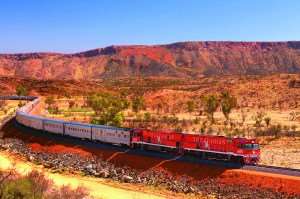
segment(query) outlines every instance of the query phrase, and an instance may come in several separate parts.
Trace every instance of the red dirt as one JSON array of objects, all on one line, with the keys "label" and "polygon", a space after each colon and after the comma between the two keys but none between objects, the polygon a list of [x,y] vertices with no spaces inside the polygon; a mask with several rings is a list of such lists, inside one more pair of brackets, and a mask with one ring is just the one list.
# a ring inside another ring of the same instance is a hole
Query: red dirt
[{"label": "red dirt", "polygon": [[166,49],[165,48],[156,46],[157,47],[138,46],[128,46],[124,47],[118,47],[121,56],[127,57],[138,56],[144,56],[149,58],[149,59],[157,61],[159,63],[174,64],[175,62],[171,52]]},{"label": "red dirt", "polygon": [[300,177],[288,176],[277,174],[273,174],[253,171],[237,170],[228,170],[219,176],[218,180],[223,183],[234,184],[246,185],[246,186],[262,188],[267,188],[280,192],[293,193],[300,194]]},{"label": "red dirt", "polygon": [[70,147],[62,145],[56,145],[44,146],[40,144],[36,143],[35,143],[28,144],[31,150],[38,152],[58,153],[69,153],[78,154],[83,157],[89,156],[93,155],[91,153],[84,150],[80,148],[74,147]]}]

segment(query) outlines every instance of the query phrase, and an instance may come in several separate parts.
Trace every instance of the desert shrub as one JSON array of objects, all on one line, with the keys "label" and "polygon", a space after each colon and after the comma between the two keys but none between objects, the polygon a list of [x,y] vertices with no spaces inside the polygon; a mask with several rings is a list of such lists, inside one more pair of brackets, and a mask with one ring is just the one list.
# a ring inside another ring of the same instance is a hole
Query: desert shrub
[{"label": "desert shrub", "polygon": [[41,172],[33,171],[26,176],[26,177],[30,182],[32,186],[32,188],[31,190],[34,196],[36,197],[33,198],[37,198],[36,196],[40,196],[48,190],[53,185],[52,181],[48,180]]},{"label": "desert shrub", "polygon": [[116,114],[115,115],[112,120],[111,123],[113,125],[118,127],[122,127],[120,126],[122,125],[125,118],[123,113],[121,112],[120,112]]},{"label": "desert shrub", "polygon": [[293,80],[289,80],[288,83],[288,87],[290,88],[294,88],[296,84],[297,80],[296,82],[296,79],[291,79]]},{"label": "desert shrub", "polygon": [[201,127],[199,131],[201,132],[199,133],[203,135],[204,134],[206,129],[202,126]]},{"label": "desert shrub", "polygon": [[176,126],[174,130],[175,132],[182,133],[183,129],[181,126]]},{"label": "desert shrub", "polygon": [[269,117],[265,117],[264,120],[267,127],[269,127],[271,120],[271,118]]},{"label": "desert shrub", "polygon": [[124,119],[122,112],[123,111],[128,108],[129,104],[129,103],[126,99],[119,96],[112,95],[108,93],[97,93],[99,94],[94,94],[90,96],[89,96],[87,101],[89,106],[93,109],[95,113],[95,117],[93,118],[92,122],[96,124],[109,125],[115,125],[120,126]]},{"label": "desert shrub", "polygon": [[289,131],[290,127],[286,125],[285,126],[284,124],[283,129],[285,132]]},{"label": "desert shrub", "polygon": [[59,106],[49,106],[48,109],[47,109],[50,114],[59,114],[60,112],[59,108],[57,107]]},{"label": "desert shrub", "polygon": [[255,133],[256,136],[272,136],[279,137],[280,135],[281,130],[282,132],[282,127],[279,123],[278,125],[272,125],[268,128],[264,130],[256,130]]},{"label": "desert shrub", "polygon": [[256,112],[256,113],[253,117],[253,118],[255,121],[255,127],[261,127],[261,124],[265,115],[266,114],[262,111],[260,111]]},{"label": "desert shrub", "polygon": [[22,101],[19,101],[18,106],[19,107],[21,107],[25,105]]},{"label": "desert shrub", "polygon": [[88,193],[84,188],[80,187],[76,188],[75,190],[70,188],[69,186],[64,186],[59,189],[57,189],[47,195],[47,199],[81,199],[86,198],[88,197]]},{"label": "desert shrub", "polygon": [[70,102],[69,100],[69,109],[73,108],[75,105],[75,101],[71,100]]},{"label": "desert shrub", "polygon": [[183,120],[181,122],[183,127],[188,127],[189,125],[189,121],[185,119],[181,119]]},{"label": "desert shrub", "polygon": [[199,124],[200,122],[200,118],[198,117],[196,117],[193,121],[194,124]]},{"label": "desert shrub", "polygon": [[33,198],[41,199],[42,197],[42,193],[34,193],[37,195],[34,195],[33,190],[32,192],[34,186],[33,185],[30,181],[30,180],[25,178],[21,178],[17,180],[13,180],[6,182],[5,186],[3,188],[2,197],[0,198],[5,199],[24,199],[22,198],[35,199]]},{"label": "desert shrub", "polygon": [[46,199],[44,198],[51,199],[75,199],[90,198],[87,192],[84,188],[80,187],[76,188],[75,190],[70,188],[69,186],[65,186],[60,188],[53,187],[53,182],[45,177],[42,173],[35,171],[31,171],[28,175],[24,176],[20,176],[14,172],[4,173],[0,173],[0,198],[3,199]]},{"label": "desert shrub", "polygon": [[213,134],[213,130],[211,126],[207,129],[207,132],[206,132],[208,135],[212,135]]},{"label": "desert shrub", "polygon": [[53,96],[49,96],[45,99],[45,103],[46,103],[48,107],[54,106],[55,102],[55,100]]},{"label": "desert shrub", "polygon": [[292,125],[291,128],[292,131],[295,132],[296,132],[297,125],[296,127],[296,125]]},{"label": "desert shrub", "polygon": [[237,100],[234,96],[230,95],[231,94],[227,91],[221,93],[220,101],[221,107],[222,112],[228,122],[229,118],[229,114],[231,113],[232,109],[236,107],[237,105]]},{"label": "desert shrub", "polygon": [[144,120],[146,121],[150,121],[151,119],[151,114],[149,112],[145,112],[144,115]]},{"label": "desert shrub", "polygon": [[143,97],[141,96],[137,96],[139,97],[135,97],[132,101],[131,106],[132,104],[132,110],[136,113],[140,112],[140,111],[145,109],[145,102]]},{"label": "desert shrub", "polygon": [[19,96],[27,96],[28,94],[28,89],[23,85],[18,85],[16,88],[16,94]]},{"label": "desert shrub", "polygon": [[236,128],[236,129],[233,130],[232,135],[234,136],[238,136],[245,137],[245,132],[242,130]]},{"label": "desert shrub", "polygon": [[207,114],[208,118],[211,122],[212,123],[214,123],[214,113],[217,109],[219,105],[219,101],[217,97],[218,96],[212,95],[207,95],[202,98],[202,102],[204,109],[204,110]]},{"label": "desert shrub", "polygon": [[191,113],[190,114],[194,112],[195,108],[195,102],[191,100],[192,101],[188,101],[187,104],[187,112]]}]

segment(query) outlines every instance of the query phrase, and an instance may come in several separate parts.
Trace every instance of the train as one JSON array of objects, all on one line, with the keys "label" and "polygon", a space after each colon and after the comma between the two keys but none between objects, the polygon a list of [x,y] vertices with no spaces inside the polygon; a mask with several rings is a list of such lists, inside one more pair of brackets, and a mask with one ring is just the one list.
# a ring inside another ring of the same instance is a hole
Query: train
[{"label": "train", "polygon": [[31,114],[32,109],[40,102],[40,98],[32,98],[34,99],[16,111],[16,121],[21,125],[45,132],[46,132],[83,139],[116,145],[137,149],[145,150],[149,150],[167,153],[174,153],[182,155],[188,154],[201,159],[212,159],[233,162],[237,162],[241,164],[258,164],[260,153],[259,143],[254,139],[241,138],[239,137],[233,138],[222,136],[206,135],[182,133],[171,131],[156,131],[145,129],[141,129],[123,128],[104,125],[98,125],[76,122],[72,122],[56,119],[48,118]]}]

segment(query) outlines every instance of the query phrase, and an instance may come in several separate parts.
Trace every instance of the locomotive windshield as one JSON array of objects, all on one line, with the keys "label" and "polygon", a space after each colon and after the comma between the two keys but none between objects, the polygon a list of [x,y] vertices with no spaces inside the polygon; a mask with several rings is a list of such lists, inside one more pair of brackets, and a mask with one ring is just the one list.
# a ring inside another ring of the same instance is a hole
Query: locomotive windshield
[{"label": "locomotive windshield", "polygon": [[243,149],[247,149],[252,150],[259,149],[259,145],[257,144],[243,144],[242,147]]}]

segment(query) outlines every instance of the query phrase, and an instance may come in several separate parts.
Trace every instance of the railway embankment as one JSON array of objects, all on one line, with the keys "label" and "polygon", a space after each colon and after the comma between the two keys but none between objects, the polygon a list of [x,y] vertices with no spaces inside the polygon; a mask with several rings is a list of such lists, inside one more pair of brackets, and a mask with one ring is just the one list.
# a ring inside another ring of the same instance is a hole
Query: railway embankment
[{"label": "railway embankment", "polygon": [[[249,198],[255,194],[256,198],[295,198],[300,197],[300,192],[299,187],[300,183],[300,179],[295,178],[289,179],[284,179],[280,176],[272,177],[265,176],[261,174],[257,176],[250,172],[244,172],[242,176],[240,170],[226,170],[219,168],[210,168],[206,166],[175,161],[168,161],[164,164],[160,164],[163,160],[159,159],[133,155],[126,153],[119,154],[109,161],[106,161],[117,151],[91,151],[87,150],[83,147],[66,145],[58,141],[54,143],[55,139],[44,140],[45,136],[38,140],[38,136],[34,136],[27,130],[20,131],[12,122],[4,126],[5,136],[1,141],[1,149],[18,156],[22,157],[27,161],[37,165],[42,165],[53,173],[68,173],[93,177],[96,179],[108,179],[120,183],[133,184],[154,187],[166,188],[174,193],[187,193],[194,194],[211,195],[223,198],[242,198]],[[22,134],[28,139],[18,139],[17,132]],[[153,167],[153,165],[160,165],[159,167]],[[103,155],[107,152],[109,154]]]},{"label": "railway embankment", "polygon": [[[4,135],[0,143],[0,149],[24,158],[28,161],[36,165],[41,165],[55,173],[69,173],[100,178],[107,178],[122,183],[127,183],[140,185],[149,185],[153,187],[165,188],[175,193],[179,193],[213,196],[219,198],[252,198],[254,194],[256,198],[300,198],[300,178],[290,176],[267,174],[258,172],[235,170],[181,162],[174,160],[167,161],[153,157],[153,158],[135,155],[127,153],[120,153],[116,151],[89,150],[85,147],[78,147],[77,142],[65,145],[59,138],[51,138],[55,135],[43,136],[39,136],[31,134],[31,130],[16,128],[13,121],[6,123],[3,129]],[[58,146],[64,148],[59,150]],[[46,134],[44,131],[39,134]],[[118,155],[113,154],[118,153]]]}]

